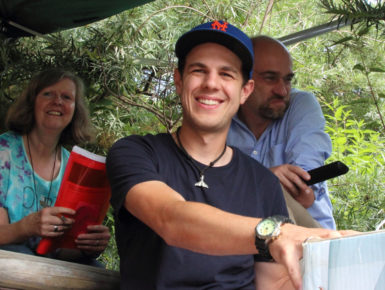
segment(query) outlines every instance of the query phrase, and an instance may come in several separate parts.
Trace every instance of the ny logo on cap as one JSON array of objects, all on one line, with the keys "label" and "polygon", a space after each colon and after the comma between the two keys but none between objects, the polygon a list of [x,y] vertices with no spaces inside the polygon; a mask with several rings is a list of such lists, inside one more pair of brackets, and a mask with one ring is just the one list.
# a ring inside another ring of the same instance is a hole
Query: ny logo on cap
[{"label": "ny logo on cap", "polygon": [[219,21],[215,20],[217,21],[212,22],[211,27],[212,25],[212,29],[225,31],[225,33],[228,27],[228,22],[224,22],[222,25]]}]

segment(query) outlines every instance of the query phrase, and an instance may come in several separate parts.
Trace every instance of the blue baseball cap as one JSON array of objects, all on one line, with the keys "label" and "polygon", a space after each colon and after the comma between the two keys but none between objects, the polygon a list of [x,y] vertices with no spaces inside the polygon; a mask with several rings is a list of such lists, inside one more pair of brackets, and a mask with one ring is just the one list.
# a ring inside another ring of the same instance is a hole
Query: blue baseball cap
[{"label": "blue baseball cap", "polygon": [[243,70],[249,72],[249,79],[253,78],[252,77],[254,55],[252,43],[250,39],[246,34],[236,27],[224,21],[216,21],[218,20],[202,24],[195,27],[181,36],[176,43],[175,50],[176,55],[179,60],[184,59],[189,52],[196,46],[208,42],[213,42],[224,46],[237,55],[242,61]]}]

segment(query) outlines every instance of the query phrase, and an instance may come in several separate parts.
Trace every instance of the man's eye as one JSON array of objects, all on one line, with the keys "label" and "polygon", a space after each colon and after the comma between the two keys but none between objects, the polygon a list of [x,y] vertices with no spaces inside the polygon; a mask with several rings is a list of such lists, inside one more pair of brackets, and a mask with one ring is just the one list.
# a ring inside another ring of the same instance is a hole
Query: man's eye
[{"label": "man's eye", "polygon": [[224,72],[220,74],[223,76],[228,77],[229,77],[233,78],[232,74]]},{"label": "man's eye", "polygon": [[286,78],[285,81],[287,83],[291,83],[293,81],[293,77],[288,77],[290,78]]},{"label": "man's eye", "polygon": [[273,76],[265,76],[264,79],[271,82],[274,82],[278,80],[279,79]]}]

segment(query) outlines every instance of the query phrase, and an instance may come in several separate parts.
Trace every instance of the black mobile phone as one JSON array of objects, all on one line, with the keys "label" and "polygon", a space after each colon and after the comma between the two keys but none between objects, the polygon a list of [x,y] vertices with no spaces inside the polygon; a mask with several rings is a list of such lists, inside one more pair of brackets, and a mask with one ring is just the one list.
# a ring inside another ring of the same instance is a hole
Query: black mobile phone
[{"label": "black mobile phone", "polygon": [[311,179],[304,182],[308,185],[312,185],[326,180],[329,179],[342,175],[348,172],[349,169],[343,162],[339,161],[335,161],[335,162],[316,168],[308,171],[311,177]]}]

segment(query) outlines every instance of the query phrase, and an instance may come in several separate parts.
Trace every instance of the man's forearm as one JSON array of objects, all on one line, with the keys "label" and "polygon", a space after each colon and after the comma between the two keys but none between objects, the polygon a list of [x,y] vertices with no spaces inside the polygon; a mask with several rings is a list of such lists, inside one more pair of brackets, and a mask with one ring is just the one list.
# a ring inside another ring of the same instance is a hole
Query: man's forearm
[{"label": "man's forearm", "polygon": [[[261,219],[258,218],[246,217],[226,212],[206,204],[186,201],[178,194],[174,192],[164,183],[155,181],[150,181],[135,186],[127,195],[125,206],[131,213],[146,224],[161,236],[167,244],[178,247],[201,253],[215,255],[229,255],[252,254],[257,253],[254,243],[255,239],[254,232],[255,227]],[[151,192],[157,192],[154,196]],[[158,198],[162,196],[166,198]]]}]

